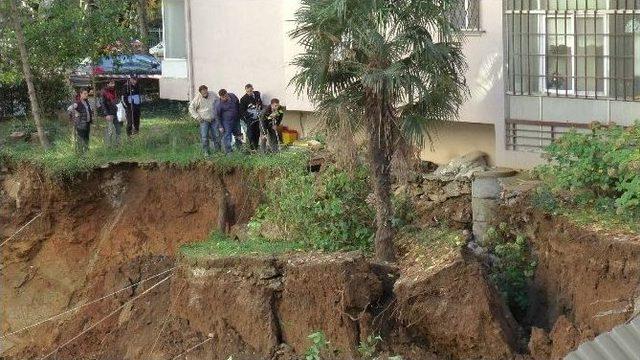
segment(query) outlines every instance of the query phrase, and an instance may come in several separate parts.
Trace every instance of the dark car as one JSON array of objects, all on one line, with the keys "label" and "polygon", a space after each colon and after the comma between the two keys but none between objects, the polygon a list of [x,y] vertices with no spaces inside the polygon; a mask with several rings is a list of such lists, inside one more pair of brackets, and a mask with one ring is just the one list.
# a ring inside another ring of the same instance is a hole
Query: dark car
[{"label": "dark car", "polygon": [[106,56],[99,59],[95,64],[91,64],[90,60],[86,59],[79,67],[74,70],[70,76],[71,81],[76,85],[89,85],[91,76],[102,76],[107,77],[110,75],[161,75],[161,65],[160,61],[151,55],[143,54],[134,54],[132,55],[126,55]]}]

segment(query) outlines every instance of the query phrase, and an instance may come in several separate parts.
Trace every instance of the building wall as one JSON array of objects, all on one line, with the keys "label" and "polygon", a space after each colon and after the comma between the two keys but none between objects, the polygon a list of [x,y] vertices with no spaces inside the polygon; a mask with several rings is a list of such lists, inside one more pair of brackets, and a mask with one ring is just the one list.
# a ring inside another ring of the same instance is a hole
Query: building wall
[{"label": "building wall", "polygon": [[480,26],[483,32],[466,34],[463,39],[463,48],[468,66],[466,78],[470,93],[470,97],[462,107],[459,120],[465,122],[491,124],[504,119],[504,90],[503,67],[502,18],[502,8],[499,0],[482,0],[480,10]]},{"label": "building wall", "polygon": [[263,100],[268,101],[273,97],[277,97],[291,110],[311,111],[312,107],[309,102],[296,96],[288,85],[289,79],[295,71],[289,64],[296,52],[295,43],[289,38],[288,33],[293,15],[298,5],[298,0],[284,0],[280,1],[266,0],[238,0],[234,1],[220,0],[190,0],[191,8],[191,23],[193,80],[194,88],[203,83],[216,90],[224,88],[240,97],[244,92],[244,85],[250,83],[263,94]]},{"label": "building wall", "polygon": [[494,124],[485,124],[458,122],[447,122],[438,127],[434,134],[432,145],[421,152],[421,158],[439,164],[443,164],[448,163],[451,159],[465,154],[477,150],[485,152],[491,165],[496,165],[496,146]]},{"label": "building wall", "polygon": [[189,96],[189,83],[188,78],[171,78],[163,76],[159,81],[160,91],[160,98],[164,99],[177,100],[187,100]]},{"label": "building wall", "polygon": [[186,43],[188,30],[186,0],[164,0],[162,3],[163,25],[163,40],[165,44],[165,53],[162,62],[162,76],[160,80],[160,97],[175,100],[184,100],[188,99],[189,93],[189,85],[187,59],[187,50],[188,48]]},{"label": "building wall", "polygon": [[[313,111],[313,104],[304,96],[298,96],[288,83],[297,70],[289,63],[303,49],[288,35],[295,25],[292,20],[299,5],[299,0],[186,0],[191,19],[187,33],[193,45],[190,50],[192,71],[192,81],[176,78],[166,79],[164,73],[161,85],[161,96],[176,99],[188,100],[185,94],[194,93],[198,85],[205,84],[213,91],[223,87],[241,97],[246,83],[251,83],[262,93],[265,101],[277,96],[290,110],[285,119],[285,123],[300,131],[300,118],[306,136],[317,126],[313,116],[307,113]],[[494,158],[496,151],[495,135],[489,133],[493,126],[485,125],[504,121],[504,102],[502,32],[502,8],[493,0],[481,1],[481,25],[483,33],[464,35],[464,50],[469,66],[467,76],[471,97],[462,107],[458,121],[445,125],[435,146],[436,152],[423,151],[424,158],[440,163],[446,162],[452,157],[474,150],[483,150]],[[475,130],[479,136],[472,136]]]},{"label": "building wall", "polygon": [[640,103],[609,100],[583,99],[577,99],[557,97],[531,96],[509,96],[509,116],[514,119],[531,120],[538,120],[587,124],[595,121],[603,123],[615,123],[623,125],[631,125],[635,121],[640,119]]}]

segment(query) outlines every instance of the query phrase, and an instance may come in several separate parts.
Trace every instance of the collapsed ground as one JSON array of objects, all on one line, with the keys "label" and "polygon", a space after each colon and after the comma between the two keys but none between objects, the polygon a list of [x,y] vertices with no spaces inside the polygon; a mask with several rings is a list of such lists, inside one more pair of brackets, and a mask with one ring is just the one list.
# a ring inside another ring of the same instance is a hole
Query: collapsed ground
[{"label": "collapsed ground", "polygon": [[[369,257],[371,227],[363,221],[372,215],[366,201],[369,192],[363,172],[343,172],[328,166],[319,175],[307,173],[298,156],[217,158],[207,162],[196,156],[197,146],[188,146],[194,157],[188,157],[179,145],[171,154],[180,154],[181,164],[136,161],[135,145],[117,155],[135,154],[110,165],[103,163],[112,153],[71,164],[65,154],[51,153],[35,163],[18,161],[29,149],[14,151],[3,169],[0,218],[0,239],[7,242],[2,249],[2,334],[9,334],[54,317],[39,325],[2,338],[3,359],[43,358],[74,359],[137,358],[170,359],[188,351],[189,358],[216,359],[239,358],[295,359],[318,350],[322,359],[368,358],[400,355],[405,359],[461,359],[560,358],[582,342],[629,319],[640,311],[640,241],[635,232],[583,226],[568,217],[553,215],[540,206],[541,199],[526,180],[517,180],[504,196],[507,201],[497,224],[492,252],[469,246],[471,219],[470,180],[443,179],[417,169],[395,193],[399,262],[397,268],[375,264]],[[158,133],[138,141],[145,146],[159,146],[176,140]],[[230,235],[217,234],[222,212],[230,223]],[[303,170],[291,177],[281,170],[292,166]],[[98,302],[93,301],[120,289],[125,289]],[[35,217],[14,239],[10,237]],[[90,166],[99,168],[77,174]]]},{"label": "collapsed ground", "polygon": [[[266,249],[225,243],[230,239],[219,239],[185,248],[187,255],[176,256],[181,245],[207,238],[212,229],[216,228],[223,189],[211,179],[216,166],[203,164],[189,168],[158,165],[119,164],[92,172],[72,184],[58,184],[29,167],[15,169],[4,175],[2,234],[3,240],[39,213],[44,214],[3,250],[2,284],[3,292],[3,333],[11,332],[172,268],[176,269],[114,296],[3,340],[4,357],[20,359],[46,355],[123,305],[121,310],[57,352],[58,358],[171,358],[213,337],[190,354],[196,358],[226,359],[230,354],[244,354],[249,358],[294,358],[311,347],[307,336],[321,330],[344,359],[357,355],[357,346],[371,336],[381,335],[380,351],[410,359],[435,358],[512,358],[518,353],[526,353],[529,327],[533,326],[534,354],[552,354],[554,359],[574,348],[579,342],[626,320],[635,312],[639,279],[640,242],[629,238],[611,239],[521,207],[506,220],[515,228],[525,229],[539,258],[531,286],[532,298],[526,317],[517,324],[489,279],[483,263],[464,249],[464,233],[451,228],[469,228],[469,184],[462,182],[458,191],[447,195],[441,189],[439,201],[424,201],[417,213],[426,223],[443,217],[453,222],[433,228],[415,225],[399,238],[403,256],[399,269],[378,266],[359,253],[327,255],[297,251],[274,257],[250,255],[254,252],[292,251],[275,243]],[[262,181],[241,171],[225,171],[226,191],[239,207],[237,223],[248,223],[259,203],[261,186],[247,186]],[[413,189],[437,188],[433,180],[424,180]],[[203,256],[217,250],[231,257]],[[145,294],[151,286],[170,274],[170,278]]]}]

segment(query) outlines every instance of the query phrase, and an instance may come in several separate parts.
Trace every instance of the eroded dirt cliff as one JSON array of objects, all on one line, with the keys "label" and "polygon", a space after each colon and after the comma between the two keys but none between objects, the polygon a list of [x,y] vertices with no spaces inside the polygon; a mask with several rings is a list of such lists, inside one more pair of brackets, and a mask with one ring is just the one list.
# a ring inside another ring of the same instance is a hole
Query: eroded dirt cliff
[{"label": "eroded dirt cliff", "polygon": [[[484,265],[462,249],[437,252],[436,266],[422,267],[417,263],[401,261],[398,268],[374,263],[364,254],[292,254],[275,257],[244,257],[193,259],[176,256],[179,245],[201,241],[217,226],[221,198],[225,189],[235,205],[235,222],[247,223],[259,203],[265,176],[239,171],[221,171],[211,164],[182,168],[161,165],[119,164],[99,169],[65,184],[55,181],[26,166],[3,173],[0,197],[0,239],[3,243],[0,276],[2,291],[2,359],[54,358],[59,359],[170,359],[184,354],[193,359],[299,359],[310,345],[308,334],[323,331],[339,359],[358,358],[357,346],[370,335],[382,335],[381,353],[412,359],[522,359],[522,339],[532,326],[529,348],[534,359],[559,358],[583,341],[624,321],[639,311],[640,242],[632,238],[609,237],[580,229],[526,207],[508,208],[502,218],[527,234],[539,260],[531,291],[532,306],[526,320],[517,324],[488,278]],[[452,217],[456,227],[468,228],[469,184],[422,180],[407,189],[418,202],[418,216],[426,222],[440,223],[443,217]],[[47,319],[31,329],[20,329]],[[18,235],[11,236],[32,220]]]}]

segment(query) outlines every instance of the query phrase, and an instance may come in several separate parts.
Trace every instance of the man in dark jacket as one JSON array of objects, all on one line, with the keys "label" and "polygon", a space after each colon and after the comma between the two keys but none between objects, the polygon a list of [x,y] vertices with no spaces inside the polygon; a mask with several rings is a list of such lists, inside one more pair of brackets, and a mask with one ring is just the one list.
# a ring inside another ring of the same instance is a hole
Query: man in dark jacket
[{"label": "man in dark jacket", "polygon": [[224,150],[227,154],[232,152],[232,143],[233,137],[239,127],[240,113],[240,106],[239,101],[236,95],[232,93],[228,93],[225,89],[221,89],[218,93],[220,100],[216,105],[215,112],[217,119],[219,119],[221,126],[220,131],[223,135],[223,144]]},{"label": "man in dark jacket", "polygon": [[260,149],[263,153],[270,152],[277,152],[279,142],[277,128],[281,124],[284,115],[285,107],[281,106],[278,98],[274,98],[264,112],[260,124],[261,131],[260,144]]},{"label": "man in dark jacket", "polygon": [[252,150],[257,150],[260,136],[260,126],[259,122],[263,107],[260,91],[254,91],[252,84],[247,84],[245,87],[245,94],[240,101],[240,115],[247,127],[247,133],[248,141]]},{"label": "man in dark jacket", "polygon": [[93,113],[90,105],[88,101],[88,97],[89,91],[84,88],[79,91],[79,95],[76,102],[70,106],[67,110],[72,117],[75,130],[76,130],[76,152],[80,155],[85,153],[89,148],[90,126],[93,119]]},{"label": "man in dark jacket", "polygon": [[118,113],[117,104],[118,98],[116,94],[115,84],[115,80],[110,80],[107,84],[106,88],[102,90],[102,107],[104,116],[107,124],[105,134],[105,143],[109,146],[119,145],[122,123],[118,120],[117,111]]},{"label": "man in dark jacket", "polygon": [[136,77],[131,77],[127,84],[123,98],[123,102],[127,113],[127,135],[131,136],[136,134],[139,132],[141,112],[141,101],[142,103],[140,88]]}]

